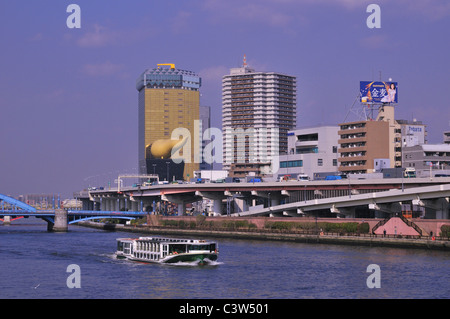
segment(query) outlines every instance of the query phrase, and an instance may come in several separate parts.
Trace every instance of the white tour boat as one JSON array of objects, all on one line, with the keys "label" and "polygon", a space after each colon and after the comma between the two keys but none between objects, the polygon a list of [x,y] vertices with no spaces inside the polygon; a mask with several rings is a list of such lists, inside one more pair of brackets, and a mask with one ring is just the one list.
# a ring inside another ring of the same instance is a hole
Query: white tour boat
[{"label": "white tour boat", "polygon": [[181,239],[158,237],[141,237],[137,238],[117,238],[117,246],[116,257],[120,259],[126,259],[143,262],[164,263],[191,262],[198,262],[200,264],[208,264],[217,260],[218,256],[218,243],[213,241],[209,241],[194,239]]}]

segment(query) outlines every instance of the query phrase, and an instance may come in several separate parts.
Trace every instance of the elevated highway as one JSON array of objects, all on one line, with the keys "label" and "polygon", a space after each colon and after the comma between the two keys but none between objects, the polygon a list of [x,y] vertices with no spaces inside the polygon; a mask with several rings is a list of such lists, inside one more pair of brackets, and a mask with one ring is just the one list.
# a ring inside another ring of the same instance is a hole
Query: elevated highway
[{"label": "elevated highway", "polygon": [[304,215],[308,212],[328,209],[333,213],[337,214],[348,215],[348,211],[357,206],[366,206],[370,209],[394,213],[402,213],[401,203],[411,203],[418,206],[425,207],[434,207],[438,209],[448,210],[450,193],[450,184],[437,185],[411,188],[405,190],[395,189],[383,192],[360,194],[347,197],[330,198],[310,200],[302,202],[297,202],[271,207],[263,208],[245,212],[232,214],[232,216],[263,216],[272,215],[299,216]]},{"label": "elevated highway", "polygon": [[[430,203],[431,198],[425,198],[426,204],[414,201],[412,197],[391,196],[395,191],[407,194],[413,193],[422,194],[421,188],[445,185],[450,185],[450,177],[441,178],[382,179],[315,181],[260,182],[254,183],[217,183],[195,184],[167,184],[142,187],[124,187],[118,193],[117,189],[99,190],[74,194],[74,196],[83,201],[83,209],[94,210],[125,210],[154,212],[158,202],[168,201],[177,204],[179,215],[185,211],[186,204],[207,199],[212,202],[212,214],[217,215],[232,215],[241,216],[281,214],[286,215],[292,215],[292,211],[301,214],[313,214],[318,211],[326,210],[339,216],[354,217],[355,212],[354,208],[358,206],[365,206],[372,210],[389,213],[398,211],[398,205],[407,202],[413,205],[424,207],[433,207],[439,211],[443,218],[448,218],[448,207],[443,201]],[[361,200],[366,197],[371,199],[385,197],[392,204],[377,202],[382,207]],[[448,195],[444,192],[438,192],[439,200],[447,200]]]}]

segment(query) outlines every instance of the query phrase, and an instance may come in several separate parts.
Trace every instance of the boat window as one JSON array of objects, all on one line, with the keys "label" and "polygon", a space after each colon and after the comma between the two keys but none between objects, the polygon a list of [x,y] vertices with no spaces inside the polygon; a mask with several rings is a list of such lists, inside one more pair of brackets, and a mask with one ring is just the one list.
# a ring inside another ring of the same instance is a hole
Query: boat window
[{"label": "boat window", "polygon": [[170,245],[169,246],[169,253],[185,253],[186,251],[186,245],[182,244],[172,244]]},{"label": "boat window", "polygon": [[189,248],[189,250],[210,250],[210,245],[190,245]]}]

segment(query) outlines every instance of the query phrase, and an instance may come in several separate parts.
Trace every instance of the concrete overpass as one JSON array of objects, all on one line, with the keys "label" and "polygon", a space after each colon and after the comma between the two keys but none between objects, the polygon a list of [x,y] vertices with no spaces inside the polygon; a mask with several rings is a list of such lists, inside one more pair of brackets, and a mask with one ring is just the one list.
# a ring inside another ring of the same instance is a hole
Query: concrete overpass
[{"label": "concrete overpass", "polygon": [[[178,212],[184,212],[187,203],[191,203],[205,199],[212,201],[212,210],[215,215],[236,215],[243,216],[280,214],[285,215],[298,215],[298,208],[301,214],[312,214],[320,210],[327,210],[338,216],[354,216],[354,206],[366,206],[373,210],[388,212],[398,212],[398,203],[407,200],[397,200],[404,197],[393,197],[387,194],[394,194],[396,190],[406,194],[413,193],[422,194],[421,188],[450,184],[450,178],[444,178],[380,179],[317,181],[303,181],[240,183],[175,184],[168,184],[139,187],[125,187],[120,190],[114,189],[87,191],[74,194],[75,197],[83,201],[83,209],[112,211],[127,210],[152,212],[160,201],[168,201],[178,205]],[[377,201],[373,204],[373,198],[379,198],[382,192],[391,203]],[[407,201],[415,205],[424,204],[409,196]],[[423,207],[438,207],[436,203],[427,202]],[[448,216],[448,209],[440,209],[442,216]],[[365,197],[372,198],[372,204],[360,199]],[[444,191],[440,199],[448,197]],[[441,206],[446,204],[440,201]]]},{"label": "concrete overpass", "polygon": [[338,215],[354,217],[351,210],[358,206],[366,206],[370,209],[394,213],[402,213],[401,204],[407,202],[417,206],[433,208],[441,213],[439,219],[449,219],[449,213],[450,184],[438,185],[412,188],[403,190],[399,189],[393,189],[388,191],[382,192],[362,194],[345,197],[318,199],[281,205],[253,210],[245,212],[232,214],[232,216],[273,216],[277,215],[292,216],[299,216],[304,215],[308,212],[326,209]]}]

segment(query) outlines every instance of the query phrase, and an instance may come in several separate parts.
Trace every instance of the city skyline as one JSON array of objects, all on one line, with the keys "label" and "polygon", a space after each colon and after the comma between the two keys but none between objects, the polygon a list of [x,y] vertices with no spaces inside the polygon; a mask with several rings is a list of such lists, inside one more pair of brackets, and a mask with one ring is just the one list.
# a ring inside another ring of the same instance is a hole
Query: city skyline
[{"label": "city skyline", "polygon": [[422,1],[377,1],[381,9],[381,28],[368,29],[366,7],[374,1],[337,0],[305,1],[284,0],[236,1],[194,0],[183,2],[156,1],[151,3],[130,2],[117,4],[104,2],[75,1],[81,7],[81,29],[69,29],[66,24],[68,2],[37,3],[29,1],[4,2],[0,4],[0,39],[2,43],[0,89],[0,106],[3,117],[0,134],[3,151],[0,162],[1,193],[16,196],[29,193],[60,193],[70,197],[74,191],[109,180],[112,184],[119,173],[137,173],[138,116],[135,80],[143,70],[160,63],[174,63],[181,68],[195,71],[202,79],[200,105],[211,107],[211,126],[221,128],[221,81],[231,68],[240,67],[245,53],[251,67],[259,71],[286,73],[297,77],[297,128],[343,123],[350,107],[359,93],[359,82],[392,78],[399,86],[399,103],[396,109],[396,119],[421,120],[428,128],[428,143],[442,143],[444,131],[450,130],[450,113],[444,93],[450,81],[450,44],[447,40],[450,23],[450,4],[432,0]]}]

